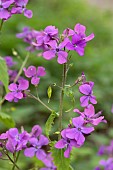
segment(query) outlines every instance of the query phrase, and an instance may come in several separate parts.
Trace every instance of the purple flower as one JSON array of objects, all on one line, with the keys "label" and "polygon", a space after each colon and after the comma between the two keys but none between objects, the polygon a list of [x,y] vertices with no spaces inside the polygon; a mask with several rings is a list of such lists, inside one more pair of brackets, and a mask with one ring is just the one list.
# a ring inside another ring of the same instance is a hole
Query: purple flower
[{"label": "purple flower", "polygon": [[91,104],[89,104],[84,110],[84,112],[80,112],[78,109],[74,109],[74,112],[76,112],[82,116],[84,118],[85,122],[86,123],[90,123],[96,126],[97,125],[101,122],[107,122],[104,120],[104,116],[99,116],[103,113],[101,111],[96,114],[95,115],[95,110],[93,105]]},{"label": "purple flower", "polygon": [[93,33],[86,37],[85,33],[86,29],[86,27],[78,23],[77,25],[76,23],[74,30],[75,34],[73,34],[73,31],[70,32],[72,36],[72,41],[67,44],[66,47],[68,50],[74,50],[81,56],[85,55],[84,54],[84,49],[88,41],[92,40],[94,38],[94,34]]},{"label": "purple flower", "polygon": [[16,151],[23,150],[21,149],[25,148],[27,143],[30,136],[26,131],[24,131],[21,133],[19,133],[17,128],[11,128],[8,132],[8,140],[6,144],[6,146],[7,150],[8,150],[13,153]]},{"label": "purple flower", "polygon": [[42,160],[43,162],[46,166],[46,167],[39,169],[42,170],[56,170],[56,167],[53,162],[53,158],[51,157],[51,153],[45,155],[47,156]]},{"label": "purple flower", "polygon": [[72,150],[72,147],[77,147],[77,148],[81,146],[79,145],[78,145],[76,140],[73,139],[75,138],[71,139],[66,136],[67,135],[67,131],[71,129],[64,129],[61,133],[62,139],[59,140],[55,145],[55,147],[59,149],[66,148],[65,153],[64,151],[64,156],[67,158],[69,158],[71,150]]},{"label": "purple flower", "polygon": [[37,44],[37,46],[42,46],[42,45],[47,43],[51,40],[55,40],[59,38],[57,38],[58,34],[58,29],[54,27],[56,26],[50,26],[52,25],[48,26],[42,31],[40,31],[36,38]]},{"label": "purple flower", "polygon": [[103,166],[105,169],[103,170],[112,170],[113,168],[113,158],[109,158],[108,160],[101,160],[99,164]]},{"label": "purple flower", "polygon": [[97,167],[93,170],[101,170],[100,167]]},{"label": "purple flower", "polygon": [[4,57],[4,61],[5,60],[8,67],[9,68],[16,64],[16,62],[13,62],[13,58],[9,56],[5,56],[7,57]]},{"label": "purple flower", "polygon": [[28,2],[28,0],[15,0],[15,6],[12,8],[11,13],[14,14],[20,14],[24,12],[24,16],[28,17],[26,18],[31,18],[33,14],[31,10],[27,10],[26,7],[26,6]]},{"label": "purple flower", "polygon": [[91,82],[87,83],[87,82],[83,84],[79,87],[80,94],[81,93],[85,95],[80,98],[81,106],[84,107],[88,106],[89,102],[89,100],[92,104],[96,104],[97,103],[96,98],[93,94],[93,90],[94,82],[89,81]]},{"label": "purple flower", "polygon": [[5,99],[9,101],[10,102],[12,102],[14,99],[14,102],[18,102],[18,100],[23,99],[21,98],[25,97],[25,95],[24,91],[28,89],[29,85],[29,82],[27,80],[21,79],[22,80],[18,80],[18,84],[14,83],[11,83],[8,88],[10,88],[8,89],[12,92],[8,92],[10,93],[6,94]]},{"label": "purple flower", "polygon": [[84,119],[81,115],[80,117],[74,118],[73,117],[72,122],[74,126],[74,128],[68,129],[66,131],[66,136],[67,138],[76,140],[78,145],[81,145],[79,146],[83,145],[83,144],[85,140],[84,134],[90,134],[93,130],[94,132],[94,128],[92,127],[85,127],[84,122],[85,124]]},{"label": "purple flower", "polygon": [[34,125],[32,129],[32,132],[30,133],[31,137],[35,137],[35,138],[41,135],[42,134],[42,130],[40,126],[38,125]]},{"label": "purple flower", "polygon": [[48,50],[43,53],[43,57],[47,60],[51,60],[51,59],[55,58],[56,54],[58,57],[57,61],[59,64],[63,64],[67,62],[68,53],[62,49],[66,46],[66,45],[68,41],[67,37],[65,40],[58,45],[56,41],[55,40],[48,43],[49,46],[50,44],[50,50]]},{"label": "purple flower", "polygon": [[11,14],[8,8],[9,8],[12,3],[13,5],[14,0],[0,0],[0,19],[6,20],[11,17]]},{"label": "purple flower", "polygon": [[24,68],[24,72],[26,77],[31,78],[31,84],[35,85],[35,86],[39,84],[40,78],[39,77],[41,76],[45,76],[46,72],[45,73],[45,68],[40,66],[36,69],[36,67],[34,66],[29,66],[28,69]]},{"label": "purple flower", "polygon": [[29,142],[31,146],[30,147],[25,149],[24,151],[24,155],[27,157],[33,157],[36,153],[36,157],[40,160],[41,160],[45,159],[46,155],[45,151],[42,149],[43,146],[48,145],[49,141],[44,135],[40,135],[39,138],[40,139],[34,138],[29,139]]}]

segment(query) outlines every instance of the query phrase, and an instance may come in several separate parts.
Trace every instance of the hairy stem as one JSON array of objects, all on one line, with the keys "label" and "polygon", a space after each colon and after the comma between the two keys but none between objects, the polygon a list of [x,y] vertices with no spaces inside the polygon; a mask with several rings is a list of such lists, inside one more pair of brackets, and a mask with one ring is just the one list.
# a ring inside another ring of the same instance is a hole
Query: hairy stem
[{"label": "hairy stem", "polygon": [[53,110],[47,106],[44,102],[43,103],[41,99],[40,101],[40,98],[35,96],[30,93],[29,92],[28,97],[30,97],[36,100],[40,103],[51,112],[53,112]]},{"label": "hairy stem", "polygon": [[[60,95],[60,99],[59,112],[59,130],[61,133],[62,127],[62,119],[63,109],[63,105],[64,93],[64,89],[66,81],[66,71],[67,65],[65,64],[63,64],[63,69],[62,78],[62,82]],[[61,136],[60,133],[58,139],[59,138],[60,140]]]},{"label": "hairy stem", "polygon": [[2,27],[4,22],[5,21],[1,20],[0,28],[0,32],[1,34]]},{"label": "hairy stem", "polygon": [[14,81],[14,83],[16,83],[23,70],[23,69],[25,66],[28,60],[30,54],[29,51],[25,58],[25,60],[24,60],[20,69]]},{"label": "hairy stem", "polygon": [[16,159],[14,156],[14,161],[15,165],[14,163],[12,170],[15,170],[15,166],[16,168],[15,164],[17,163],[20,153],[20,151],[19,151],[16,157]]}]

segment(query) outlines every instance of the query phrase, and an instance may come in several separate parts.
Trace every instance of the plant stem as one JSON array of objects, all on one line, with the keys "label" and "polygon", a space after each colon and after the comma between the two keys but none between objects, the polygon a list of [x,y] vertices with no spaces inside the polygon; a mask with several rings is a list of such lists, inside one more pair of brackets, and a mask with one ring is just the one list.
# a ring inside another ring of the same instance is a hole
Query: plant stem
[{"label": "plant stem", "polygon": [[[60,95],[60,99],[59,112],[59,130],[61,133],[62,127],[62,119],[63,109],[63,105],[64,93],[64,89],[66,81],[66,75],[67,77],[66,73],[67,65],[66,63],[64,64],[63,65],[63,69],[62,78],[62,82]],[[59,134],[58,138],[60,139],[61,137],[61,135]]]},{"label": "plant stem", "polygon": [[5,21],[1,20],[0,28],[0,32],[1,34],[2,27],[4,22]]},{"label": "plant stem", "polygon": [[21,67],[14,81],[14,83],[16,83],[23,70],[23,69],[27,62],[30,54],[29,51],[26,56],[24,61],[23,62]]},{"label": "plant stem", "polygon": [[15,170],[15,166],[16,168],[15,164],[17,163],[20,153],[20,150],[17,155],[16,160],[14,157],[14,161],[15,165],[14,163],[12,170]]},{"label": "plant stem", "polygon": [[36,100],[40,103],[51,112],[53,112],[53,110],[46,105],[46,104],[42,102],[43,101],[39,99],[41,98],[35,96],[30,93],[29,92],[28,96]]}]

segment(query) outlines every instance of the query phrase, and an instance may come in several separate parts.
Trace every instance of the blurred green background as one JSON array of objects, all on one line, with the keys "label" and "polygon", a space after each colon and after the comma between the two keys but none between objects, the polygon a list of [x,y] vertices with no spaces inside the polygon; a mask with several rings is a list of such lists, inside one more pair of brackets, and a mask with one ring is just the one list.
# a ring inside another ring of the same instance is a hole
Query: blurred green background
[{"label": "blurred green background", "polygon": [[[16,33],[21,32],[24,26],[29,26],[37,30],[43,29],[49,25],[54,25],[59,28],[59,32],[62,33],[63,30],[68,27],[73,29],[76,23],[81,23],[87,27],[87,35],[94,32],[95,36],[94,40],[88,43],[86,48],[84,57],[79,57],[76,53],[72,53],[72,57],[71,62],[73,65],[69,71],[67,83],[72,84],[81,74],[84,71],[88,81],[95,81],[94,92],[95,96],[96,95],[98,103],[96,106],[96,111],[103,110],[103,113],[109,124],[100,124],[92,135],[88,137],[86,143],[82,148],[73,150],[72,165],[75,170],[93,170],[96,165],[98,165],[99,157],[97,157],[97,153],[98,149],[101,144],[108,144],[110,139],[112,139],[113,135],[113,116],[111,112],[111,108],[113,101],[113,12],[109,9],[103,9],[99,7],[91,5],[88,0],[30,0],[27,7],[32,10],[34,15],[32,19],[28,19],[21,15],[15,15],[8,21],[4,23],[0,39],[1,43],[0,48],[0,55],[4,57],[5,56],[9,55],[14,57],[14,60],[18,62],[17,68],[21,67],[21,60],[12,54],[12,49],[15,49],[23,61],[26,54],[25,48],[28,46],[22,40],[15,37]],[[38,124],[42,126],[44,131],[44,124],[47,119],[49,115],[48,111],[44,108],[38,103],[31,99],[23,100],[16,104],[10,103],[5,102],[3,106],[3,111],[11,115],[15,119],[17,128],[23,126],[30,132],[32,125]],[[39,86],[39,94],[43,101],[47,103],[47,89],[50,84],[55,83],[59,85],[61,81],[61,77],[62,67],[61,65],[56,64],[56,60],[47,61],[40,57],[37,57],[37,52],[31,54],[27,65],[42,65],[46,68],[47,72],[47,76],[41,80],[41,84]],[[21,156],[19,163],[23,170],[27,170],[35,164],[38,164],[35,159],[29,159]],[[59,103],[59,90],[57,87],[53,87],[53,93],[49,106],[57,110]],[[64,120],[63,124],[65,128],[68,123],[68,120],[76,114],[69,112],[64,114]],[[79,100],[80,95],[77,91],[78,87],[72,90],[76,92],[75,97],[75,106],[81,110]],[[0,170],[9,170],[10,164],[0,161]],[[57,139],[57,135],[52,135],[57,129],[57,119],[54,121],[56,122],[51,133],[51,138]],[[64,105],[65,110],[70,109],[71,101],[69,97],[65,102]],[[1,122],[0,126],[1,132],[5,131],[6,127]],[[31,86],[34,94],[36,93]]]}]

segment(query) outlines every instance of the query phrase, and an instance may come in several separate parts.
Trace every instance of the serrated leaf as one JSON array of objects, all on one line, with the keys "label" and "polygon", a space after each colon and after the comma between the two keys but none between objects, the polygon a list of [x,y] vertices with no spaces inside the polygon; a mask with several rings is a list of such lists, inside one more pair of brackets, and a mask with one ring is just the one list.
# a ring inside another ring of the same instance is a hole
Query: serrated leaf
[{"label": "serrated leaf", "polygon": [[7,67],[5,60],[4,61],[2,57],[0,57],[0,82],[1,80],[3,84],[4,84],[6,92],[8,92],[8,88],[9,78],[8,74]]},{"label": "serrated leaf", "polygon": [[53,159],[55,166],[56,164],[57,170],[71,170],[70,167],[70,159],[69,158],[65,158],[64,155],[64,149],[58,149],[54,147],[55,143],[54,141],[52,144],[51,150],[52,156],[54,160]]},{"label": "serrated leaf", "polygon": [[0,112],[0,122],[2,122],[6,127],[10,128],[15,127],[15,123],[13,119],[11,118],[12,117],[2,112]]},{"label": "serrated leaf", "polygon": [[56,116],[56,113],[53,111],[46,122],[45,127],[46,136],[49,137],[49,134],[54,123],[54,120]]}]

